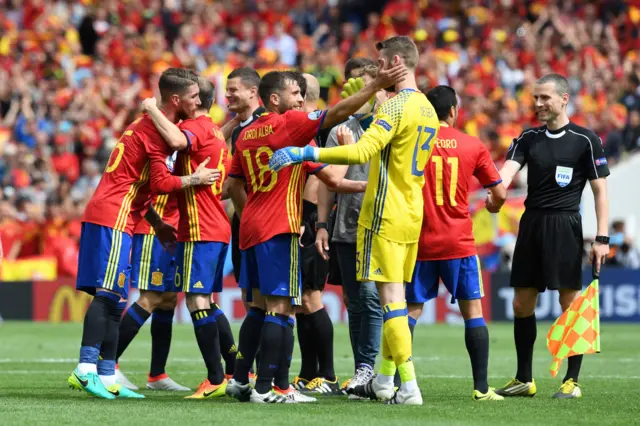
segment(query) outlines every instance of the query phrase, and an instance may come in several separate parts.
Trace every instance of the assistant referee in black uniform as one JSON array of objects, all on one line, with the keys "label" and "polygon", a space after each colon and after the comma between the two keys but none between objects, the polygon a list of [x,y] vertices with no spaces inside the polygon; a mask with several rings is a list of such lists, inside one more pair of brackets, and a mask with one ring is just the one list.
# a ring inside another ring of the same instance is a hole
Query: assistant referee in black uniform
[{"label": "assistant referee in black uniform", "polygon": [[[527,180],[528,192],[516,242],[510,284],[514,289],[514,334],[517,357],[517,373],[514,379],[495,392],[504,396],[534,396],[537,390],[532,375],[533,349],[537,331],[535,313],[538,293],[547,290],[559,290],[559,302],[565,311],[582,290],[582,264],[583,242],[581,217],[579,209],[583,189],[589,180],[595,199],[595,210],[597,218],[597,238],[591,249],[591,257],[598,271],[609,252],[608,223],[608,203],[606,181],[609,171],[600,138],[592,131],[572,123],[567,116],[566,108],[569,100],[569,87],[566,78],[558,74],[549,74],[536,81],[534,96],[537,118],[546,125],[524,131],[511,145],[506,161],[500,173],[506,188],[523,166],[528,165]],[[569,357],[567,373],[555,398],[578,398],[583,395],[577,382],[583,355]],[[491,211],[492,201],[489,196],[487,206]]]}]

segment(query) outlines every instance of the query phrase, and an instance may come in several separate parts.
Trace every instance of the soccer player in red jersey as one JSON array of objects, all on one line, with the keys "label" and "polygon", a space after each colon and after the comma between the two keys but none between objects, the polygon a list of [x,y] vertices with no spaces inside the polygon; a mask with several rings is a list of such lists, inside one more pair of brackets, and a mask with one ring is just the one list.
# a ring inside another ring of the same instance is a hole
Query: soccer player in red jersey
[{"label": "soccer player in red jersey", "polygon": [[[111,400],[116,396],[138,398],[143,397],[115,383],[115,361],[121,313],[127,296],[127,283],[130,271],[129,261],[133,231],[144,216],[154,228],[158,238],[165,244],[175,241],[175,228],[162,221],[150,205],[150,158],[160,155],[166,145],[148,116],[143,116],[129,125],[113,150],[102,178],[86,208],[83,218],[76,289],[95,295],[85,316],[79,364],[67,381],[71,387],[86,391],[92,395]],[[174,122],[192,115],[199,104],[197,83],[193,73],[185,70],[169,69],[161,76],[159,84],[163,99],[163,106],[169,119]],[[202,170],[200,174],[185,179],[183,184],[196,184],[214,179],[213,170]]]},{"label": "soccer player in red jersey", "polygon": [[[178,227],[178,245],[176,256],[175,286],[179,286],[186,295],[186,302],[193,321],[196,338],[208,372],[208,378],[201,383],[196,392],[187,398],[202,399],[224,396],[227,381],[220,361],[221,353],[221,336],[232,339],[225,346],[235,347],[228,321],[216,303],[211,306],[211,294],[222,292],[223,270],[231,234],[231,225],[221,202],[224,180],[229,161],[228,150],[223,133],[207,114],[214,100],[214,85],[206,79],[199,77],[200,99],[201,103],[193,119],[183,121],[178,128],[150,104],[149,112],[160,132],[167,141],[186,141],[187,148],[178,152],[174,173],[179,176],[188,176],[203,161],[210,160],[221,173],[221,177],[214,185],[188,189],[178,193],[178,208],[180,212]],[[154,160],[152,164],[152,189],[162,193],[174,191],[180,184],[181,178],[176,176],[162,177],[167,167],[164,161]],[[172,153],[167,149],[167,156]]]},{"label": "soccer player in red jersey", "polygon": [[[286,72],[272,72],[263,76],[259,88],[259,94],[268,112],[243,129],[238,138],[230,172],[229,191],[240,219],[240,246],[242,253],[240,285],[255,302],[262,297],[267,311],[259,343],[260,359],[255,389],[250,389],[247,378],[235,377],[229,384],[227,393],[239,399],[258,403],[301,402],[304,398],[289,385],[288,372],[294,341],[293,337],[292,300],[300,297],[299,234],[301,224],[302,196],[306,173],[314,173],[330,187],[340,186],[335,171],[314,163],[305,163],[274,172],[269,169],[268,163],[275,150],[289,145],[306,146],[321,128],[328,128],[342,121],[355,112],[380,89],[391,86],[405,71],[400,67],[395,67],[392,71],[383,73],[359,93],[342,101],[329,111],[300,112],[304,101],[301,85],[306,87],[306,82],[300,73]],[[246,351],[241,347],[238,351],[245,357],[255,358],[256,347]],[[246,181],[248,194],[244,191]],[[363,189],[360,181],[357,186]]]},{"label": "soccer player in red jersey", "polygon": [[412,332],[426,302],[436,297],[441,279],[452,296],[452,304],[457,300],[465,323],[465,343],[470,356],[474,381],[473,400],[499,400],[503,399],[487,386],[487,372],[489,349],[489,336],[483,317],[481,299],[483,292],[481,272],[472,230],[472,222],[469,211],[468,191],[472,183],[472,177],[476,177],[491,193],[495,204],[489,209],[497,212],[506,198],[506,191],[488,150],[478,138],[472,137],[454,128],[458,112],[456,92],[448,86],[439,86],[428,92],[427,97],[433,106],[440,122],[440,127],[430,160],[425,169],[426,182],[423,188],[424,206],[424,217],[419,242],[417,260],[412,280],[406,287],[406,297],[408,305],[410,327]]}]

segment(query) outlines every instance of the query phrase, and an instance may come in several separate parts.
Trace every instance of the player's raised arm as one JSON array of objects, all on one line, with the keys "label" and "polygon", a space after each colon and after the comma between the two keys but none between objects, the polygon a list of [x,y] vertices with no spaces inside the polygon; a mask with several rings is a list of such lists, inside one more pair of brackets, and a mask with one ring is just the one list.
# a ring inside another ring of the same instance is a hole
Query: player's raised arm
[{"label": "player's raised arm", "polygon": [[381,65],[375,79],[360,90],[356,92],[344,99],[327,111],[323,122],[320,128],[330,128],[344,121],[351,115],[358,111],[362,106],[375,96],[376,92],[382,89],[395,86],[395,84],[403,80],[408,73],[406,66],[400,62],[385,70],[384,64]]},{"label": "player's raised arm", "polygon": [[178,151],[186,149],[188,147],[189,143],[187,136],[173,123],[167,118],[157,106],[157,102],[155,98],[147,98],[142,101],[141,106],[142,111],[148,113],[157,129],[163,138],[172,150]]}]

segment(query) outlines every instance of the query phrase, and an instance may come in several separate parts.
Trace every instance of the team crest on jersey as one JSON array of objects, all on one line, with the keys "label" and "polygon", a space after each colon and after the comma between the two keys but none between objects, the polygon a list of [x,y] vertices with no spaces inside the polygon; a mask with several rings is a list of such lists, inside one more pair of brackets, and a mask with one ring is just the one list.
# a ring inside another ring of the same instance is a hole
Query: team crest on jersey
[{"label": "team crest on jersey", "polygon": [[163,273],[158,271],[154,271],[156,272],[152,272],[151,280],[151,284],[155,286],[159,286],[162,285],[163,281]]},{"label": "team crest on jersey", "polygon": [[175,163],[177,159],[177,151],[174,152],[174,153],[166,158],[165,163],[168,169],[172,174],[173,172],[175,167]]},{"label": "team crest on jersey", "polygon": [[126,276],[124,272],[121,272],[118,277],[118,281],[117,283],[118,287],[123,288],[124,288],[125,283],[126,279]]},{"label": "team crest on jersey", "polygon": [[557,183],[560,187],[565,187],[572,181],[573,168],[560,166],[556,166],[555,179]]},{"label": "team crest on jersey", "polygon": [[308,114],[308,118],[311,120],[318,120],[321,116],[323,111],[321,110],[316,110],[314,111],[313,111]]}]

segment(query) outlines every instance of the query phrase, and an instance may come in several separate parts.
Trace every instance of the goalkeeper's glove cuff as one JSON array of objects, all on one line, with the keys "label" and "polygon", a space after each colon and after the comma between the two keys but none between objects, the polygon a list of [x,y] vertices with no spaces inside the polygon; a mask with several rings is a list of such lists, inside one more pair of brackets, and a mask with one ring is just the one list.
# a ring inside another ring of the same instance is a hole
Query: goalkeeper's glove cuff
[{"label": "goalkeeper's glove cuff", "polygon": [[303,148],[302,153],[302,160],[305,161],[311,161],[315,162],[318,160],[319,154],[319,149],[310,145],[308,145]]}]

